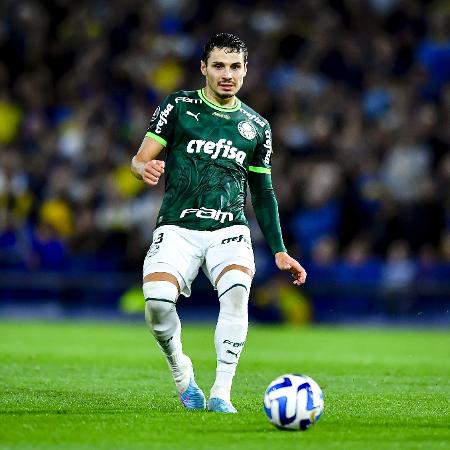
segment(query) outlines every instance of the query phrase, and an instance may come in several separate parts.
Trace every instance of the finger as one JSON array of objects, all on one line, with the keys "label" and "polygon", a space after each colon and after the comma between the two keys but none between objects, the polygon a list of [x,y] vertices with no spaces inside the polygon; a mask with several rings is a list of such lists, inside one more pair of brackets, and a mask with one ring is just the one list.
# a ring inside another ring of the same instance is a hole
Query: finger
[{"label": "finger", "polygon": [[298,275],[297,279],[299,283],[300,284],[304,284],[306,281],[306,275],[307,277],[306,271],[302,270],[301,271]]},{"label": "finger", "polygon": [[164,171],[163,169],[157,166],[147,166],[145,169],[146,172],[152,175],[157,176],[159,177]]},{"label": "finger", "polygon": [[146,175],[151,175],[159,178],[163,172],[162,171],[160,168],[149,165],[144,168],[144,173],[148,174]]},{"label": "finger", "polygon": [[291,270],[292,275],[294,279],[293,283],[297,285],[300,285],[305,283],[306,279],[306,275],[307,275],[305,270],[301,268],[300,270],[294,270],[296,269]]},{"label": "finger", "polygon": [[146,172],[144,177],[154,182],[157,182],[159,180],[160,176],[159,174],[155,173]]},{"label": "finger", "polygon": [[146,176],[152,179],[156,179],[156,180],[160,178],[162,174],[155,171],[146,171],[145,176]]},{"label": "finger", "polygon": [[149,170],[156,172],[159,174],[160,174],[164,173],[164,169],[165,165],[164,161],[154,160],[155,161],[150,161],[148,164]]},{"label": "finger", "polygon": [[145,182],[153,186],[157,184],[159,180],[159,177],[149,176],[144,176],[143,178]]},{"label": "finger", "polygon": [[164,172],[165,165],[165,161],[159,160],[154,161],[156,162],[157,166],[161,168]]},{"label": "finger", "polygon": [[160,174],[164,173],[164,167],[157,165],[151,167],[151,171],[156,173]]}]

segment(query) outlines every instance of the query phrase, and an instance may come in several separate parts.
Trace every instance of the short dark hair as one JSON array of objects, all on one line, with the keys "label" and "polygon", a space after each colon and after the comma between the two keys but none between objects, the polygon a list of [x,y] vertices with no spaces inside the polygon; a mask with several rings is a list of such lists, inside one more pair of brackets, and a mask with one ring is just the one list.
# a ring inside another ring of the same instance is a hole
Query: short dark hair
[{"label": "short dark hair", "polygon": [[246,44],[238,37],[230,33],[217,33],[209,39],[209,41],[205,45],[202,56],[202,60],[206,63],[211,53],[214,48],[222,49],[226,49],[230,53],[243,53],[244,58],[244,62],[247,62],[248,54],[248,50]]}]

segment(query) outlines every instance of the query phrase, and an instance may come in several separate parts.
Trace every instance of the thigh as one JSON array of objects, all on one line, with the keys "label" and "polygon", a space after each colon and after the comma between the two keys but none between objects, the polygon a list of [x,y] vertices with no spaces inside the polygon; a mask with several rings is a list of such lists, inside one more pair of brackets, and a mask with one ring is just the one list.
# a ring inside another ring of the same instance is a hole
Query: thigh
[{"label": "thigh", "polygon": [[156,229],[153,234],[153,241],[148,251],[144,261],[143,276],[157,272],[163,272],[171,274],[175,276],[179,284],[181,293],[186,297],[190,296],[191,288],[191,284],[197,275],[199,268],[203,262],[203,257],[202,253],[191,236],[192,231],[175,226],[167,225]]},{"label": "thigh", "polygon": [[249,228],[243,225],[236,225],[212,232],[212,236],[206,254],[203,269],[214,287],[217,278],[224,268],[232,264],[243,266],[251,270],[254,275],[255,271],[255,264]]}]

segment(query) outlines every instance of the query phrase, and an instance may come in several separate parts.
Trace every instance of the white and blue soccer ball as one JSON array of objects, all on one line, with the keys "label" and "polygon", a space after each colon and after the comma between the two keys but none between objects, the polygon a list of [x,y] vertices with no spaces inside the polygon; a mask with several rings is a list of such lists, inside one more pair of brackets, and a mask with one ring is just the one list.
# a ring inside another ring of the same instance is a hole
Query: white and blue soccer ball
[{"label": "white and blue soccer ball", "polygon": [[317,422],[323,413],[324,401],[322,390],[316,382],[308,376],[295,374],[285,374],[272,381],[266,390],[264,397],[264,406],[265,412],[270,422],[275,426],[281,429],[306,430]]}]

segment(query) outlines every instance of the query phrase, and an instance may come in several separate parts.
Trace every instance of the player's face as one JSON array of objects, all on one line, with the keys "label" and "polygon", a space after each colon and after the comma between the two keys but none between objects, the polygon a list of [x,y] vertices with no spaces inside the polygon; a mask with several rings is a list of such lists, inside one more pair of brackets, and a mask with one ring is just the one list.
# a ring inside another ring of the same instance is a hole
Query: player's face
[{"label": "player's face", "polygon": [[240,89],[247,71],[247,63],[244,62],[244,53],[228,52],[224,49],[214,48],[210,54],[207,62],[201,62],[201,69],[202,73],[206,78],[206,93],[210,95],[218,101],[223,101],[232,98]]}]

